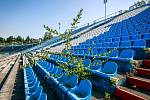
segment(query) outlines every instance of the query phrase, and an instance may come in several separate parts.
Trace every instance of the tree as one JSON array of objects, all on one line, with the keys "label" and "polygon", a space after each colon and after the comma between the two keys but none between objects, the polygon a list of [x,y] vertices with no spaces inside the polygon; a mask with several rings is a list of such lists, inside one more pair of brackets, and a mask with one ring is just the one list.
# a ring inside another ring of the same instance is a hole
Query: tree
[{"label": "tree", "polygon": [[0,38],[0,43],[5,43],[5,39],[1,37]]},{"label": "tree", "polygon": [[6,40],[8,44],[9,43],[13,42],[14,37],[13,36],[9,36]]},{"label": "tree", "polygon": [[21,36],[19,36],[16,38],[16,42],[19,42],[17,43],[22,42],[23,42],[23,40]]},{"label": "tree", "polygon": [[25,40],[26,43],[30,43],[30,37],[28,35],[27,38]]},{"label": "tree", "polygon": [[45,32],[43,40],[45,41],[50,39],[54,37],[53,36],[50,32]]}]

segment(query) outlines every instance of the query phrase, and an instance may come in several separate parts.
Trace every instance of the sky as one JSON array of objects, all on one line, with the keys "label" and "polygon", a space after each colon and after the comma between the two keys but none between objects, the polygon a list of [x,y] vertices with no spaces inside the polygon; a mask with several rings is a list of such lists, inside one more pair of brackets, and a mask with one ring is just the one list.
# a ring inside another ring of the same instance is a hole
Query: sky
[{"label": "sky", "polygon": [[[28,35],[33,38],[40,38],[44,35],[45,31],[43,27],[44,24],[49,26],[55,29],[58,29],[59,27],[58,23],[60,22],[61,24],[60,28],[61,26],[60,32],[64,32],[65,29],[69,28],[73,18],[75,17],[78,11],[82,8],[83,8],[83,13],[82,18],[80,21],[79,26],[83,25],[99,18],[104,17],[104,7],[103,0],[0,0],[0,37],[2,37],[6,38],[11,35],[13,36],[17,36],[19,35],[23,37],[27,37]],[[133,5],[137,0],[108,0],[107,5],[107,15],[115,12],[121,10],[125,10],[129,8],[129,6]]]}]

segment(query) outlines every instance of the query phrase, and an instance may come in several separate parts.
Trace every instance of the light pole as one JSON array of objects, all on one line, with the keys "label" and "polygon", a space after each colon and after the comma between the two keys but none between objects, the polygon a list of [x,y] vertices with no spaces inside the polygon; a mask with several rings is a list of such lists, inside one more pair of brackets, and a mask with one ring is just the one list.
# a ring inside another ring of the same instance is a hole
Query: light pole
[{"label": "light pole", "polygon": [[104,0],[105,8],[105,22],[106,20],[106,6],[107,0]]},{"label": "light pole", "polygon": [[59,32],[60,34],[60,29],[61,23],[59,21],[58,25],[59,23]]}]

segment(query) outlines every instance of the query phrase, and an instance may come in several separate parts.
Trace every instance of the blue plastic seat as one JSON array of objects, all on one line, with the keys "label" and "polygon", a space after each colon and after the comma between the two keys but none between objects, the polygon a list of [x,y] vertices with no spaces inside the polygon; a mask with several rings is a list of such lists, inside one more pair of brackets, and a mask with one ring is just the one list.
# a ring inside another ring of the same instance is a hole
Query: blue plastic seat
[{"label": "blue plastic seat", "polygon": [[30,98],[26,100],[38,100],[40,97],[42,93],[43,89],[43,87],[41,86],[37,88],[35,92],[34,92],[28,97]]},{"label": "blue plastic seat", "polygon": [[110,62],[106,62],[103,67],[101,71],[96,71],[95,74],[99,76],[104,78],[108,78],[109,79],[111,77],[116,75],[117,73],[118,66],[115,62],[109,61]]},{"label": "blue plastic seat", "polygon": [[103,49],[99,50],[98,54],[102,56],[105,56],[107,52],[107,50],[106,49]]},{"label": "blue plastic seat", "polygon": [[133,47],[140,48],[145,48],[146,46],[146,41],[143,39],[139,40],[134,41],[133,46]]},{"label": "blue plastic seat", "polygon": [[143,37],[144,40],[150,40],[150,33],[146,33],[148,34],[144,34]]},{"label": "blue plastic seat", "polygon": [[115,37],[114,39],[113,37],[113,42],[120,42],[120,37]]},{"label": "blue plastic seat", "polygon": [[110,57],[118,57],[119,53],[119,51],[117,50],[113,50],[112,52],[107,55]]},{"label": "blue plastic seat", "polygon": [[59,69],[54,67],[53,70],[49,71],[49,74],[56,74],[58,70]]},{"label": "blue plastic seat", "polygon": [[105,41],[105,39],[101,39],[101,43],[104,43]]},{"label": "blue plastic seat", "polygon": [[96,48],[101,48],[102,47],[102,43],[97,43],[96,46]]},{"label": "blue plastic seat", "polygon": [[63,83],[67,81],[69,77],[67,76],[69,75],[64,75],[58,78],[57,79],[58,82],[56,83]]},{"label": "blue plastic seat", "polygon": [[84,67],[89,67],[91,63],[91,62],[90,58],[86,58],[83,63]]},{"label": "blue plastic seat", "polygon": [[120,56],[120,58],[133,59],[134,55],[134,51],[130,49],[126,49],[126,50],[121,51],[119,58]]},{"label": "blue plastic seat", "polygon": [[68,97],[72,100],[90,100],[91,98],[92,85],[90,81],[88,80],[81,80],[81,81],[78,87],[75,88],[67,92]]},{"label": "blue plastic seat", "polygon": [[119,42],[113,42],[112,44],[111,42],[111,47],[118,48],[119,46]]},{"label": "blue plastic seat", "polygon": [[86,55],[90,55],[91,54],[88,48],[87,50],[86,48],[85,53]]},{"label": "blue plastic seat", "polygon": [[31,95],[34,91],[35,93],[35,91],[40,85],[40,81],[38,81],[31,87],[29,87],[29,92]]},{"label": "blue plastic seat", "polygon": [[106,40],[105,38],[105,42],[112,42],[112,39],[111,38],[107,38]]},{"label": "blue plastic seat", "polygon": [[28,84],[28,87],[31,87],[38,81],[36,76],[33,81],[29,82],[25,82],[25,84]]},{"label": "blue plastic seat", "polygon": [[103,45],[103,47],[110,47],[110,43],[109,42],[105,42]]},{"label": "blue plastic seat", "polygon": [[39,96],[41,97],[37,100],[47,100],[47,95],[44,93],[43,93]]},{"label": "blue plastic seat", "polygon": [[126,48],[131,47],[131,42],[129,41],[125,41],[121,43],[121,47],[122,47]]},{"label": "blue plastic seat", "polygon": [[28,82],[32,82],[36,77],[35,73],[34,75],[33,73],[32,77],[27,78],[26,81]]},{"label": "blue plastic seat", "polygon": [[78,76],[75,74],[73,74],[73,75],[69,77],[67,81],[63,82],[63,84],[59,84],[59,87],[61,90],[62,91],[65,93],[66,92],[72,88],[76,87],[78,83]]},{"label": "blue plastic seat", "polygon": [[130,37],[128,36],[123,36],[121,40],[122,41],[129,41],[130,39]]},{"label": "blue plastic seat", "polygon": [[93,55],[97,55],[98,54],[98,50],[97,49],[93,49],[93,51],[92,49]]},{"label": "blue plastic seat", "polygon": [[53,64],[47,69],[45,69],[49,72],[51,72],[53,70],[54,66],[54,64]]},{"label": "blue plastic seat", "polygon": [[141,35],[133,35],[131,38],[131,40],[137,40],[141,39]]},{"label": "blue plastic seat", "polygon": [[79,50],[79,55],[84,55],[84,49],[80,49],[82,50]]},{"label": "blue plastic seat", "polygon": [[102,66],[102,64],[101,60],[94,60],[92,63],[92,65],[90,67],[91,70],[101,70]]}]

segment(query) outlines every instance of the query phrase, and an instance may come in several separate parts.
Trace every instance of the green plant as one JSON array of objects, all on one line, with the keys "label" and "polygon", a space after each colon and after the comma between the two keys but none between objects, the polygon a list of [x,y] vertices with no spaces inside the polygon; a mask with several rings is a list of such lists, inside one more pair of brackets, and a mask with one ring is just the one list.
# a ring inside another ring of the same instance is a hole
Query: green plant
[{"label": "green plant", "polygon": [[111,94],[107,92],[105,92],[105,99],[107,100],[111,100]]},{"label": "green plant", "polygon": [[[90,74],[91,73],[87,72],[87,69],[83,67],[83,63],[84,59],[78,60],[78,57],[74,57],[70,52],[71,44],[70,45],[70,40],[72,32],[76,27],[79,22],[80,24],[79,20],[80,20],[82,15],[83,9],[80,9],[80,10],[75,18],[74,17],[72,24],[71,22],[71,26],[68,30],[67,28],[64,34],[59,33],[56,29],[53,29],[45,25],[44,24],[44,28],[50,33],[52,33],[52,34],[61,36],[62,39],[66,40],[65,45],[64,51],[65,50],[68,52],[64,53],[63,52],[59,54],[63,57],[66,57],[70,59],[69,63],[68,61],[66,66],[66,64],[64,64],[57,62],[58,66],[64,68],[62,69],[67,70],[69,71],[69,75],[72,75],[74,73],[78,75],[80,81],[80,79],[87,79]],[[70,65],[72,64],[76,64],[76,67],[70,68],[66,68]]]},{"label": "green plant", "polygon": [[80,10],[75,18],[74,17],[72,24],[71,22],[71,26],[68,30],[67,28],[66,30],[63,34],[58,32],[57,30],[52,28],[45,25],[44,26],[44,27],[48,32],[54,34],[52,35],[57,35],[62,36],[60,37],[64,40],[66,40],[65,45],[65,49],[63,50],[67,50],[67,53],[70,54],[70,50],[69,50],[71,46],[70,41],[70,39],[72,32],[76,27],[79,22],[80,24],[80,21],[78,20],[80,20],[82,15],[83,9],[80,9]]}]

